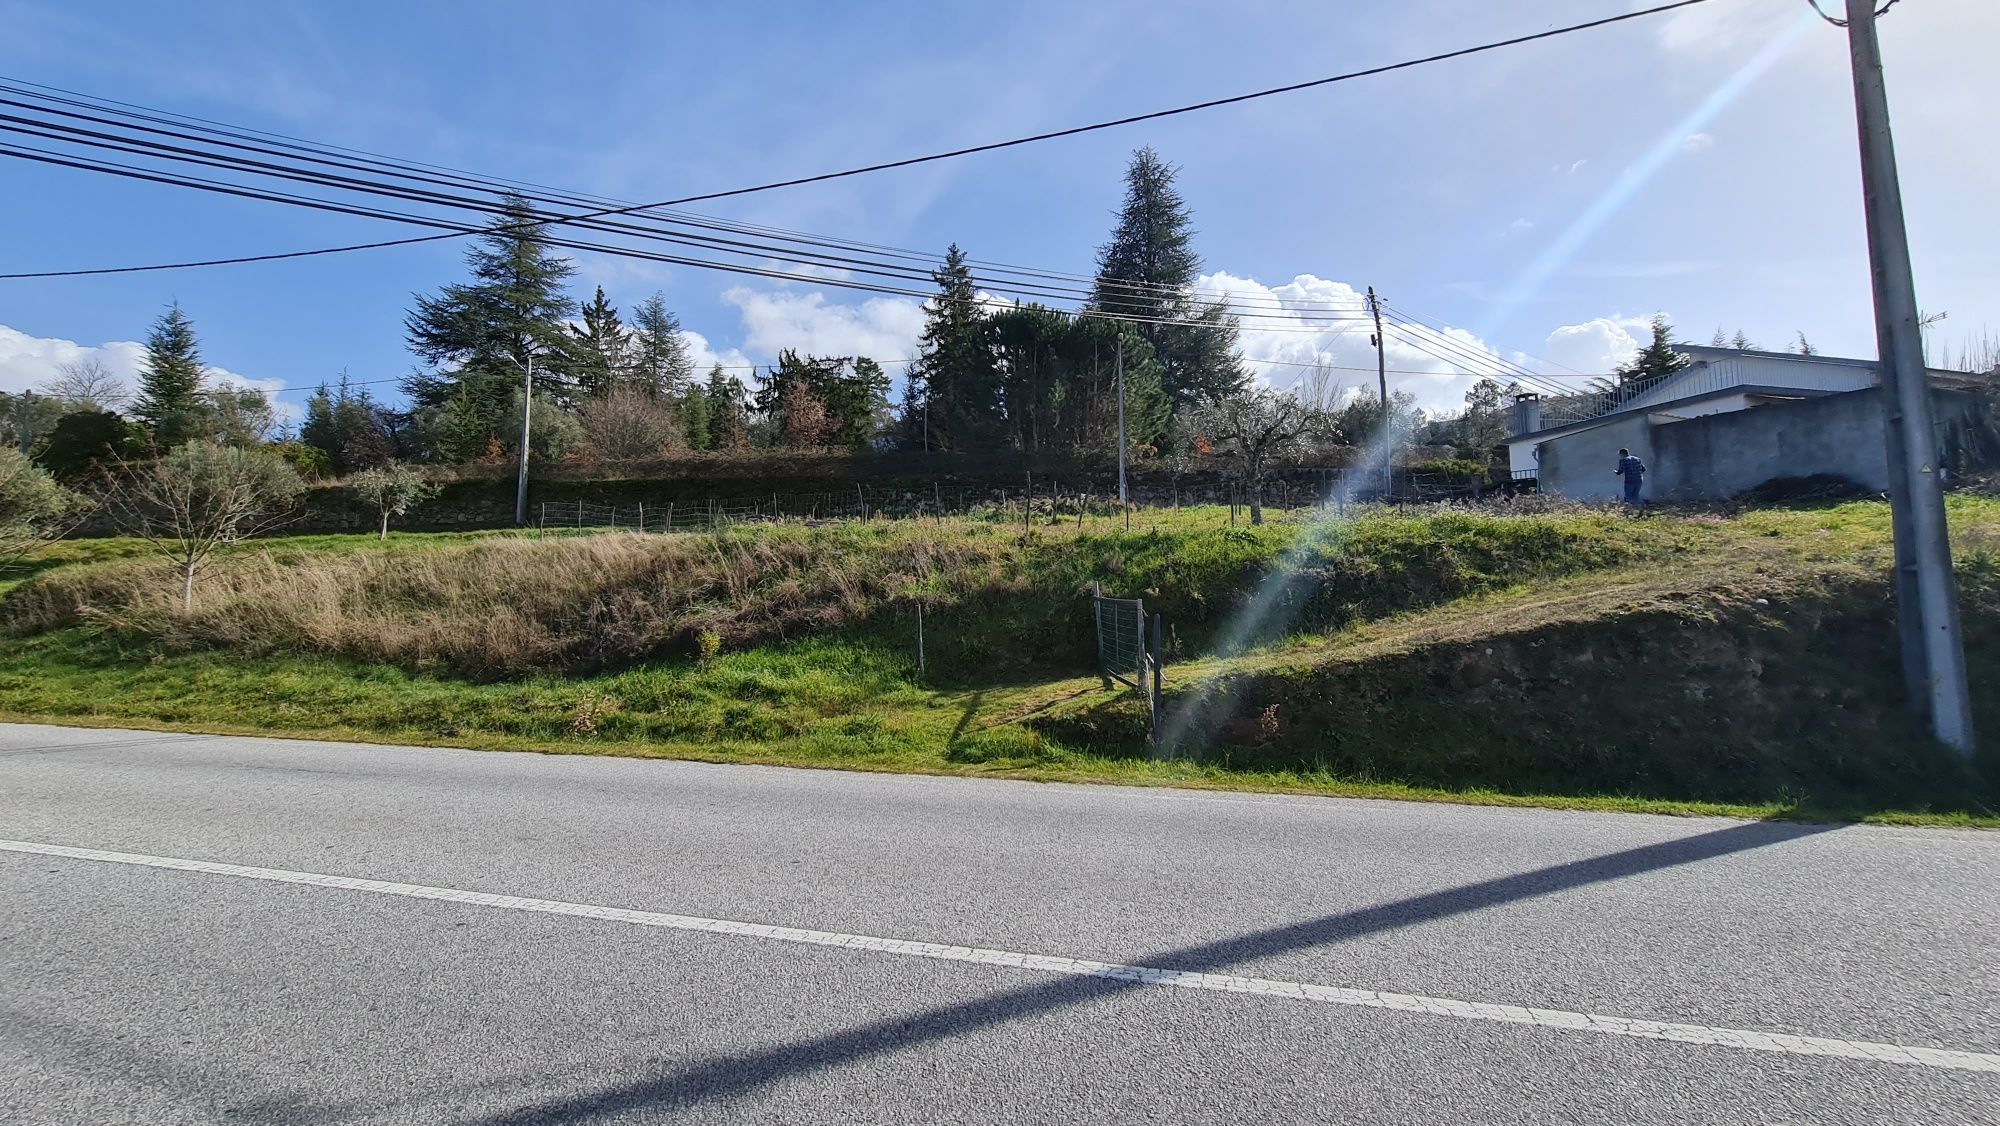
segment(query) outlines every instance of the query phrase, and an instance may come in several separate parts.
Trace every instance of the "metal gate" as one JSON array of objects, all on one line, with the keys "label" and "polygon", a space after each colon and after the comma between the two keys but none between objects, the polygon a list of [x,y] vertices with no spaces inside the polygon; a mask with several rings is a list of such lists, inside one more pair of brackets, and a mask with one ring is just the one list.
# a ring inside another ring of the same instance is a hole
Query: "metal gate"
[{"label": "metal gate", "polygon": [[1100,584],[1092,583],[1092,606],[1097,640],[1098,670],[1107,687],[1115,682],[1141,694],[1147,704],[1149,723],[1149,741],[1157,747],[1162,691],[1161,651],[1161,615],[1147,616],[1142,599],[1107,598],[1102,595]]}]

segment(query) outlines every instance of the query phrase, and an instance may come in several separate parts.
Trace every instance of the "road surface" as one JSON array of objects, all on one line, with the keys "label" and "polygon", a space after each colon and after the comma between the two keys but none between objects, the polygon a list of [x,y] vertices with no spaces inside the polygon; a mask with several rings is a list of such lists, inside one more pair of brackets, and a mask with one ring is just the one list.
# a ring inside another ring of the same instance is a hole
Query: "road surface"
[{"label": "road surface", "polygon": [[2000,1120],[2000,833],[1780,824],[1115,788],[0,725],[0,1119],[11,1123],[764,1121],[1973,1122]]}]

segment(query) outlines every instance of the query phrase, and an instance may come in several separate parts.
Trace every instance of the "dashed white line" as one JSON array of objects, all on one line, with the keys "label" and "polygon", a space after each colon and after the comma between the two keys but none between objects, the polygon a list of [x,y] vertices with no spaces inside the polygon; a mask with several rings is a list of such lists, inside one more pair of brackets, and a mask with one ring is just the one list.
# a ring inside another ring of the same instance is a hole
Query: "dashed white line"
[{"label": "dashed white line", "polygon": [[1155,986],[1267,996],[1321,1003],[1754,1051],[2000,1074],[2000,1055],[1976,1052],[1626,1018],[1607,1015],[1377,991],[1011,951],[814,930],[359,878],[1,839],[0,851],[109,863],[445,902],[819,946],[832,946],[888,955],[997,966]]}]

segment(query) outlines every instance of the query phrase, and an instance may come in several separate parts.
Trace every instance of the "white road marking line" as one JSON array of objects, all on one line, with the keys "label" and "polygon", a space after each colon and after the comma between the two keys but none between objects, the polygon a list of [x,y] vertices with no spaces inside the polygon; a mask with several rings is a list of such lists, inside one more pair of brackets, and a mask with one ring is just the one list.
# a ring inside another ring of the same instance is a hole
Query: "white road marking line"
[{"label": "white road marking line", "polygon": [[787,927],[331,875],[0,839],[0,851],[84,860],[593,919],[689,931],[858,950],[891,955],[998,966],[1169,987],[1267,996],[1332,1004],[1755,1051],[1856,1060],[2000,1074],[2000,1054],[1994,1054],[1644,1020],[1605,1015],[1375,991],[1239,976]]}]

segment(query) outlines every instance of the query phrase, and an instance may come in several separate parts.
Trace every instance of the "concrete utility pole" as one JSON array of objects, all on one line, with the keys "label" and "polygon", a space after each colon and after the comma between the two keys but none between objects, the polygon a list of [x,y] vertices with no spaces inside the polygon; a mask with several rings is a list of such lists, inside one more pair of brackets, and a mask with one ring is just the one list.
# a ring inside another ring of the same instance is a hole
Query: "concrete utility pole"
[{"label": "concrete utility pole", "polygon": [[1392,417],[1389,398],[1386,387],[1386,364],[1385,347],[1379,302],[1371,284],[1367,291],[1367,301],[1374,320],[1375,330],[1370,342],[1378,349],[1378,386],[1383,413],[1382,444],[1382,476],[1383,500],[1387,501],[1391,489],[1393,448]]},{"label": "concrete utility pole", "polygon": [[518,467],[516,519],[517,526],[524,526],[527,502],[531,408],[532,394],[533,356],[531,351],[524,365],[524,395]]},{"label": "concrete utility pole", "polygon": [[1876,0],[1846,0],[1878,339],[1879,371],[1888,430],[1892,509],[1903,510],[1894,517],[1899,625],[1903,630],[1906,683],[1922,686],[1911,702],[1923,712],[1935,737],[1965,754],[1973,752],[1974,741],[1957,600],[1937,458],[1938,451],[1876,24]]},{"label": "concrete utility pole", "polygon": [[1121,336],[1118,342],[1115,362],[1118,404],[1118,496],[1120,505],[1125,506],[1128,502],[1126,466],[1127,452],[1125,387],[1123,365],[1123,341]]}]

